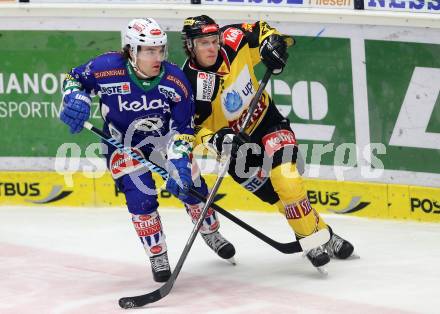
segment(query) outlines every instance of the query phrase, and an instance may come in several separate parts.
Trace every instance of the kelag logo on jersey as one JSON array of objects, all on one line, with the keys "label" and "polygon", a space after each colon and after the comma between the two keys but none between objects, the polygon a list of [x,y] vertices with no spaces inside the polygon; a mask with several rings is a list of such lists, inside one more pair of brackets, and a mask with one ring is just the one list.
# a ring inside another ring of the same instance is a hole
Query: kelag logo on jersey
[{"label": "kelag logo on jersey", "polygon": [[109,95],[120,94],[130,94],[131,92],[130,83],[128,82],[121,82],[119,83],[103,84],[99,84],[101,89],[101,94]]},{"label": "kelag logo on jersey", "polygon": [[147,111],[156,109],[169,108],[169,107],[168,103],[162,101],[162,99],[153,99],[149,101],[147,101],[146,95],[142,95],[141,97],[142,101],[132,101],[134,102],[122,101],[122,96],[118,96],[119,109],[121,112],[126,111],[133,111],[138,112],[143,110]]}]

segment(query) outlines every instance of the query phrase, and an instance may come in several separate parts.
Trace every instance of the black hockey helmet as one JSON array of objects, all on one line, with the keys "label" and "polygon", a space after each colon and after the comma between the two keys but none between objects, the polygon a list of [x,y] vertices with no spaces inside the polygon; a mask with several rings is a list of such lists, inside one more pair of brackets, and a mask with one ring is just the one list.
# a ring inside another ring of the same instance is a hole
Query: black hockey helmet
[{"label": "black hockey helmet", "polygon": [[194,59],[195,55],[193,51],[194,45],[193,40],[197,38],[215,35],[219,35],[219,27],[217,23],[213,19],[206,15],[202,15],[194,17],[189,17],[185,19],[181,34],[182,35],[183,47],[186,55],[192,59]]},{"label": "black hockey helmet", "polygon": [[193,39],[199,37],[209,36],[219,34],[219,27],[217,23],[213,19],[206,15],[201,15],[194,17],[189,17],[184,21],[184,25],[182,29],[182,36],[185,39]]}]

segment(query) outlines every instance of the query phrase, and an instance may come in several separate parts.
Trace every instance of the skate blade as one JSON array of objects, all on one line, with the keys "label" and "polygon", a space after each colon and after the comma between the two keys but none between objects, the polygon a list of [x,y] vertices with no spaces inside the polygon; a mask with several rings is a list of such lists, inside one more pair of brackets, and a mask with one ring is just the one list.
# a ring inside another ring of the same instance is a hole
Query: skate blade
[{"label": "skate blade", "polygon": [[351,254],[353,255],[351,255],[347,258],[344,260],[351,260],[360,259],[360,256],[354,253]]},{"label": "skate blade", "polygon": [[321,267],[315,267],[316,269],[321,275],[326,277],[327,275],[328,277],[328,272],[326,268],[323,266],[319,266]]},{"label": "skate blade", "polygon": [[236,266],[237,263],[236,262],[235,258],[233,257],[230,258],[225,260],[234,266]]}]

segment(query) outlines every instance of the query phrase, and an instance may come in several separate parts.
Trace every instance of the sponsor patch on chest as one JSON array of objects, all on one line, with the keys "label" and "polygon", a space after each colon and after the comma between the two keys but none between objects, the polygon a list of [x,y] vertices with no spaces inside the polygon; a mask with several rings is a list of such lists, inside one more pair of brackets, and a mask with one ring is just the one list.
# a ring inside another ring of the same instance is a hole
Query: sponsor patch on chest
[{"label": "sponsor patch on chest", "polygon": [[215,76],[216,75],[205,72],[198,72],[197,77],[197,91],[196,100],[205,101],[211,101],[211,100],[213,96],[215,85]]},{"label": "sponsor patch on chest", "polygon": [[231,121],[239,118],[241,114],[249,105],[253,96],[254,91],[253,84],[249,71],[248,65],[245,65],[237,77],[228,77],[225,81],[225,85],[227,86],[229,80],[233,80],[232,84],[223,90],[221,99],[223,112],[228,121]]},{"label": "sponsor patch on chest", "polygon": [[131,92],[130,83],[128,82],[118,82],[120,83],[100,84],[100,90],[101,94],[107,95],[124,94],[130,94]]}]

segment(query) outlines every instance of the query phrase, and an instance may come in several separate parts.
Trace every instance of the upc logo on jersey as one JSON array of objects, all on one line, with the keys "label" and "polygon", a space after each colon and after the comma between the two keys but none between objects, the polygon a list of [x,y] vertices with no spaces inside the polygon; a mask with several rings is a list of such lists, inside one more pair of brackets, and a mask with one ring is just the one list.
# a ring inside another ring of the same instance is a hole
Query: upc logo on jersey
[{"label": "upc logo on jersey", "polygon": [[222,97],[222,106],[223,112],[226,118],[230,121],[238,119],[242,113],[249,105],[252,99],[254,89],[252,80],[250,76],[249,69],[247,65],[245,65],[242,70],[237,77],[234,83],[223,91],[224,97]]},{"label": "upc logo on jersey", "polygon": [[134,101],[130,103],[127,101],[122,101],[122,97],[118,96],[119,109],[121,112],[126,111],[133,111],[137,112],[143,110],[147,111],[150,110],[159,109],[167,107],[169,107],[168,103],[164,102],[160,99],[154,99],[148,102],[146,97],[147,96],[143,95],[141,97],[142,101]]},{"label": "upc logo on jersey", "polygon": [[100,83],[101,93],[102,94],[108,95],[121,94],[130,94],[131,92],[130,83],[128,82],[119,82],[121,83],[101,84]]},{"label": "upc logo on jersey", "polygon": [[197,76],[197,91],[196,100],[207,101],[211,101],[211,99],[213,95],[215,84],[215,75],[213,74],[208,73],[204,72],[199,72]]},{"label": "upc logo on jersey", "polygon": [[174,102],[180,102],[181,100],[181,96],[172,88],[167,86],[159,85],[158,88],[159,92],[169,99]]},{"label": "upc logo on jersey", "polygon": [[228,92],[224,101],[225,105],[227,111],[232,113],[235,112],[241,108],[243,104],[243,102],[239,94],[234,90],[235,91],[229,92]]}]

